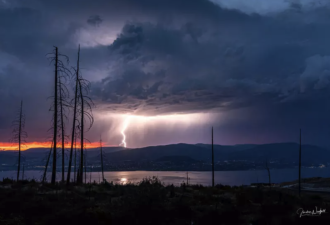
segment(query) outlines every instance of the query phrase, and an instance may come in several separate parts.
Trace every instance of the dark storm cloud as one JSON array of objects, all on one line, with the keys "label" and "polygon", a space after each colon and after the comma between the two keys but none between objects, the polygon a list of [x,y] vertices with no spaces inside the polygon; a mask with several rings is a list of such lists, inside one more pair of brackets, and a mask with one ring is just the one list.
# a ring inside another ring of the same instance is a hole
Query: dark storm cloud
[{"label": "dark storm cloud", "polygon": [[[222,9],[218,7],[213,3],[207,0],[197,0],[193,1],[181,0],[160,0],[156,1],[150,0],[141,0],[137,1],[133,0],[97,0],[93,1],[87,0],[69,0],[71,1],[61,0],[56,1],[48,0],[29,0],[27,1],[21,1],[21,4],[38,7],[48,8],[46,10],[52,10],[69,11],[73,8],[75,8],[76,13],[83,12],[93,11],[97,12],[121,14],[127,12],[136,13],[140,14],[145,13],[152,15],[166,14],[171,13],[183,13],[187,16],[196,17],[196,16],[221,18],[228,17],[235,19],[237,19],[237,17],[227,10]],[[244,18],[245,14],[236,12],[237,14]]]},{"label": "dark storm cloud", "polygon": [[[118,108],[125,106],[125,99],[136,99],[135,103],[140,102],[140,106],[144,109],[150,107],[155,109],[155,113],[160,113],[165,107],[159,108],[165,104],[170,108],[180,104],[182,110],[190,111],[198,108],[210,109],[223,106],[232,107],[240,107],[239,102],[246,102],[248,97],[252,99],[248,102],[256,102],[264,94],[273,96],[268,100],[273,103],[291,100],[297,97],[304,98],[302,87],[309,87],[314,82],[314,88],[327,88],[327,75],[318,75],[319,72],[326,73],[321,65],[315,65],[319,71],[310,74],[311,63],[322,62],[324,56],[318,56],[316,50],[310,46],[323,46],[323,52],[329,52],[329,45],[326,45],[326,38],[320,38],[315,32],[323,32],[328,38],[329,32],[323,31],[328,24],[307,24],[294,20],[287,22],[280,16],[276,17],[266,17],[261,20],[256,20],[254,16],[245,16],[244,20],[227,20],[230,26],[213,26],[207,27],[197,22],[184,24],[174,27],[160,22],[156,23],[128,23],[109,48],[117,64],[116,77],[106,79],[94,87],[105,91],[97,92],[108,103],[119,103]],[[120,101],[112,101],[110,95],[115,99]],[[245,27],[241,24],[251,24]],[[139,106],[133,108],[139,111]],[[160,71],[162,76],[157,75]],[[116,108],[116,104],[111,107]]]},{"label": "dark storm cloud", "polygon": [[47,101],[47,97],[51,95],[49,88],[51,83],[47,76],[31,76],[31,74],[42,74],[50,71],[40,71],[26,67],[17,63],[14,65],[10,64],[0,70],[0,104],[1,108],[0,131],[0,141],[9,141],[10,137],[10,129],[12,121],[15,119],[16,113],[20,105],[20,101],[23,101],[23,111],[26,116],[26,128],[29,129],[29,137],[35,140],[43,141],[43,138],[40,138],[40,133],[45,133],[50,126],[50,118],[48,112],[50,101]]},{"label": "dark storm cloud", "polygon": [[[9,118],[9,114],[16,107],[16,103],[23,96],[31,101],[42,102],[52,92],[50,80],[52,69],[45,58],[45,54],[51,51],[53,45],[59,46],[61,52],[70,56],[71,66],[75,64],[77,45],[81,44],[83,75],[92,81],[92,95],[98,106],[97,110],[106,110],[120,113],[126,112],[150,115],[183,112],[197,112],[216,109],[222,111],[245,109],[266,114],[265,119],[260,118],[255,124],[260,127],[273,118],[281,118],[283,123],[290,122],[290,117],[299,114],[292,126],[296,126],[307,118],[303,114],[326,119],[325,115],[328,111],[328,105],[325,100],[329,96],[330,74],[330,54],[329,8],[323,4],[311,6],[309,0],[284,3],[277,1],[267,1],[268,8],[258,4],[251,8],[239,1],[216,1],[198,0],[194,1],[182,0],[109,0],[56,0],[18,0],[0,4],[0,103],[7,106],[6,112],[0,111],[0,118]],[[26,109],[31,114],[37,106],[33,105]],[[47,102],[41,104],[44,111],[48,106]],[[249,119],[253,117],[259,113],[251,113]],[[312,123],[308,121],[308,126],[312,128]],[[305,106],[309,109],[301,111]],[[34,116],[35,122],[39,118]]]},{"label": "dark storm cloud", "polygon": [[89,17],[87,21],[88,24],[95,26],[99,26],[102,22],[103,21],[99,15],[93,15]]},{"label": "dark storm cloud", "polygon": [[60,47],[65,45],[70,37],[73,35],[78,28],[78,25],[73,23],[69,23],[64,26],[59,27],[48,14],[38,10],[24,7],[16,7],[18,8],[13,8],[5,9],[7,8],[0,9],[0,50],[6,52],[15,56],[26,63],[40,63],[42,59],[45,59],[45,55],[52,50],[52,46],[56,45]]}]

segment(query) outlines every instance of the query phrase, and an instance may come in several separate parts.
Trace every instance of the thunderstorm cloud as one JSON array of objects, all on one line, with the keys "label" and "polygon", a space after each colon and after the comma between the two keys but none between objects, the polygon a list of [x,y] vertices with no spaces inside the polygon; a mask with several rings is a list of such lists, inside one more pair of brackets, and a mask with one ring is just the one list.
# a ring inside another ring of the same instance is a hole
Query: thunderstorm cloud
[{"label": "thunderstorm cloud", "polygon": [[[53,69],[45,57],[55,44],[62,53],[70,56],[70,65],[75,66],[78,45],[81,45],[82,76],[91,81],[91,96],[96,104],[94,129],[89,134],[91,139],[96,138],[110,127],[120,126],[118,121],[109,116],[109,121],[103,116],[130,114],[144,116],[152,116],[174,114],[211,113],[212,124],[221,136],[217,141],[225,144],[282,141],[297,141],[297,129],[302,128],[305,132],[307,142],[326,146],[330,130],[329,108],[330,86],[330,35],[329,24],[330,2],[323,0],[318,1],[306,0],[211,0],[158,0],[93,0],[19,0],[7,1],[1,0],[0,8],[0,141],[7,142],[12,115],[19,105],[20,100],[24,100],[27,119],[26,125],[31,124],[30,139],[40,141],[43,133],[49,128],[51,116],[48,110],[51,103],[46,99],[53,93],[52,78]],[[164,138],[159,143],[171,142],[170,128],[166,134],[166,126],[145,133],[152,139],[161,131]],[[187,130],[187,137],[183,140],[189,143],[189,130],[203,129],[200,125]],[[198,135],[191,130],[191,142]],[[208,141],[208,134],[202,137],[200,141]],[[137,145],[148,145],[146,141]],[[117,128],[110,128],[114,133]]]}]

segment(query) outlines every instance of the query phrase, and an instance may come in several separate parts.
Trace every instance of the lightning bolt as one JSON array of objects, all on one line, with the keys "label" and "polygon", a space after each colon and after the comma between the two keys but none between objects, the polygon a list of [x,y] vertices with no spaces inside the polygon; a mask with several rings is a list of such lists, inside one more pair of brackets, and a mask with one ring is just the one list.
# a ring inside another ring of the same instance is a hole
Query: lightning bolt
[{"label": "lightning bolt", "polygon": [[127,147],[126,138],[125,132],[127,128],[129,123],[130,117],[127,117],[124,122],[123,127],[121,131],[122,137],[123,135],[123,139],[121,143],[120,142],[120,146],[124,146],[125,148]]},{"label": "lightning bolt", "polygon": [[[133,122],[135,126],[136,125],[135,129],[137,129],[141,124],[154,123],[152,124],[159,122],[157,123],[171,122],[171,124],[182,123],[185,125],[188,125],[192,123],[201,122],[201,120],[204,120],[208,118],[201,113],[197,113],[195,114],[180,114],[176,115],[176,114],[169,115],[151,116],[130,115],[126,114],[127,115],[121,115],[121,120],[123,120],[124,121],[120,132],[122,135],[122,142],[118,145],[120,146],[127,147],[127,145],[126,141],[127,137],[125,133],[127,129],[131,122]],[[130,120],[133,118],[135,119],[132,121]]]}]

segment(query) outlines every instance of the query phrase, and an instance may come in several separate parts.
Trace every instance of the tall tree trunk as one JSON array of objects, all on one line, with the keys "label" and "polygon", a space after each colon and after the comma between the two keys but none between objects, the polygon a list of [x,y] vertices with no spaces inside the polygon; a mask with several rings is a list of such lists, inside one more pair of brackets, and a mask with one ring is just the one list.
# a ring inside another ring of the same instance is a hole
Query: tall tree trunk
[{"label": "tall tree trunk", "polygon": [[43,176],[42,182],[43,184],[46,179],[47,170],[51,155],[53,147],[53,141],[52,143],[49,154],[47,159],[45,168]]},{"label": "tall tree trunk", "polygon": [[76,136],[75,139],[75,148],[74,152],[75,150],[74,159],[74,182],[75,184],[77,180],[76,177],[76,171],[77,173],[76,166]]},{"label": "tall tree trunk", "polygon": [[212,128],[212,187],[214,187],[214,155],[213,140],[213,126]]},{"label": "tall tree trunk", "polygon": [[53,146],[54,144],[53,153],[53,163],[52,174],[51,183],[54,184],[55,184],[56,180],[56,161],[57,153],[56,155],[57,145],[56,147],[57,141],[57,120],[58,116],[57,115],[58,111],[57,107],[58,107],[57,93],[58,83],[58,49],[56,46],[55,49],[56,53],[55,58],[55,80],[54,103],[54,137]]},{"label": "tall tree trunk", "polygon": [[300,130],[300,138],[299,153],[299,197],[301,194],[301,128]]},{"label": "tall tree trunk", "polygon": [[69,184],[70,180],[71,167],[72,163],[73,147],[73,143],[75,140],[75,134],[76,120],[77,102],[78,85],[79,73],[79,69],[80,51],[80,46],[79,44],[78,53],[77,65],[76,76],[75,94],[74,107],[73,123],[72,132],[71,141],[71,145],[69,161],[68,171],[67,178],[67,184]]},{"label": "tall tree trunk", "polygon": [[103,155],[102,144],[102,140],[100,140],[101,155],[101,163],[102,177],[102,182],[104,182],[104,168],[103,165],[104,167],[103,162]]},{"label": "tall tree trunk", "polygon": [[61,127],[62,147],[62,178],[61,180],[63,184],[64,182],[64,161],[65,141],[64,125],[63,114],[63,103],[62,88],[62,84],[60,78],[59,79],[60,87],[59,92],[60,90],[60,111],[61,123]]},{"label": "tall tree trunk", "polygon": [[87,166],[86,157],[87,159],[86,154],[86,148],[85,150],[84,162],[85,174],[85,182],[87,185]]},{"label": "tall tree trunk", "polygon": [[20,114],[19,123],[19,131],[18,136],[19,148],[18,163],[17,178],[17,182],[19,179],[20,168],[21,160],[21,141],[22,125],[22,115],[23,117],[22,108],[22,104],[23,104],[21,100]]},{"label": "tall tree trunk", "polygon": [[84,155],[84,100],[83,96],[82,87],[80,80],[78,80],[80,90],[81,106],[81,140],[80,139],[81,143],[80,166],[79,172],[80,171],[79,175],[79,179],[78,183],[83,183],[83,173]]}]

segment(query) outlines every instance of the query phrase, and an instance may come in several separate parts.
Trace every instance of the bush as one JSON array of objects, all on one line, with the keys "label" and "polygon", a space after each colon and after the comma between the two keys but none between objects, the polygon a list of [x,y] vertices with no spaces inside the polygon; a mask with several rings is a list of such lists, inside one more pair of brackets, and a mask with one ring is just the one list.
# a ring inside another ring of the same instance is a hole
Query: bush
[{"label": "bush", "polygon": [[3,178],[2,183],[3,184],[13,184],[15,181],[13,179],[7,178]]},{"label": "bush", "polygon": [[195,190],[203,190],[205,187],[204,186],[200,184],[195,184],[197,185],[191,185],[189,186]]},{"label": "bush", "polygon": [[[186,191],[182,192],[182,188],[169,185],[165,187],[157,177],[149,177],[136,184],[116,185],[102,184],[93,186],[92,190],[88,192],[90,185],[83,185],[69,189],[61,185],[54,186],[47,184],[50,188],[42,187],[47,191],[43,192],[32,185],[33,181],[25,185],[20,182],[16,182],[9,179],[4,181],[22,187],[17,189],[7,188],[0,188],[0,225],[35,224],[41,225],[92,224],[101,225],[116,224],[189,224],[193,221],[195,225],[202,224],[250,224],[296,224],[294,220],[297,208],[311,209],[316,206],[327,209],[326,200],[317,195],[309,195],[305,193],[302,198],[298,198],[296,194],[283,192],[283,190],[277,189],[268,190],[252,188],[245,188],[237,187],[236,189],[218,184],[215,188],[198,185],[186,186]],[[312,219],[326,219],[327,214]]]}]

